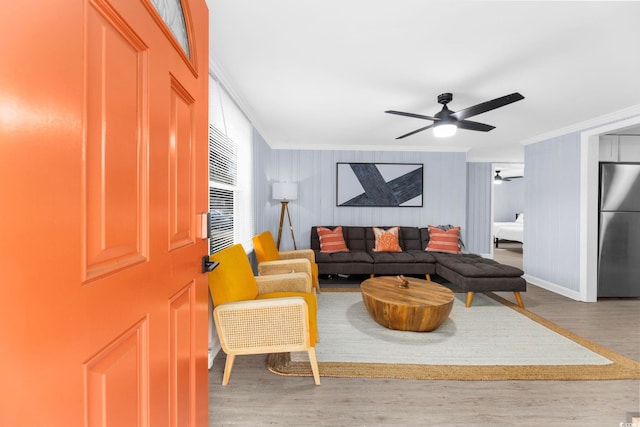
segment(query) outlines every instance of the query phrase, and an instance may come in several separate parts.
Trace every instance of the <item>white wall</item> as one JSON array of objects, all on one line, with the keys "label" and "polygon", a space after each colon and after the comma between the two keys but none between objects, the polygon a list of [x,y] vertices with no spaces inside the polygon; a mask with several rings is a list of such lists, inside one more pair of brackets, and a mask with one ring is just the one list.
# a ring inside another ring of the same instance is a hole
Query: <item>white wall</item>
[{"label": "white wall", "polygon": [[601,135],[599,143],[599,160],[602,162],[640,162],[640,136],[636,135]]},{"label": "white wall", "polygon": [[468,252],[489,256],[492,250],[491,237],[491,196],[493,177],[493,169],[491,163],[467,163],[467,231],[465,243]]}]

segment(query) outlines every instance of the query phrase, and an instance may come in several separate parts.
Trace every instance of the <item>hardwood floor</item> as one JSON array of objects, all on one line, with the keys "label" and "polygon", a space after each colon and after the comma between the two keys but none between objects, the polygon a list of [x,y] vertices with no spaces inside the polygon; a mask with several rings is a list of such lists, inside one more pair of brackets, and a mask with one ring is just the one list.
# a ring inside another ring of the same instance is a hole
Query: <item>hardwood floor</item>
[{"label": "hardwood floor", "polygon": [[[640,380],[600,381],[431,381],[321,377],[322,385],[315,386],[311,377],[283,377],[268,372],[265,355],[237,356],[229,386],[221,386],[225,357],[221,351],[210,372],[210,426],[522,426],[573,426],[614,427],[631,421],[631,414],[640,414]],[[522,294],[526,308],[580,335],[640,362],[640,299],[608,299],[593,303],[577,302],[529,284],[528,291]],[[498,293],[514,303],[513,293]]]},{"label": "hardwood floor", "polygon": [[494,260],[504,264],[511,265],[516,267],[522,269],[523,263],[522,259],[523,255],[523,247],[522,243],[514,242],[504,243],[506,242],[501,242],[498,248],[494,248]]}]

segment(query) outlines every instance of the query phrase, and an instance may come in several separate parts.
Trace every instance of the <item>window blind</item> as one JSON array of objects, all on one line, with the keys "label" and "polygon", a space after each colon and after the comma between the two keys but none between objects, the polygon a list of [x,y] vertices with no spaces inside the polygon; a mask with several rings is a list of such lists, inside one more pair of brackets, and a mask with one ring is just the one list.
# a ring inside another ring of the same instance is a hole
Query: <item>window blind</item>
[{"label": "window blind", "polygon": [[211,92],[217,107],[213,109],[215,117],[210,118],[209,133],[209,206],[211,221],[210,253],[214,253],[235,243],[241,243],[247,251],[252,250],[253,222],[252,156],[252,126],[233,101],[217,84],[216,89]]},{"label": "window blind", "polygon": [[210,253],[214,253],[234,244],[234,220],[235,194],[237,179],[237,152],[234,142],[212,125],[209,125],[209,192],[210,232]]}]

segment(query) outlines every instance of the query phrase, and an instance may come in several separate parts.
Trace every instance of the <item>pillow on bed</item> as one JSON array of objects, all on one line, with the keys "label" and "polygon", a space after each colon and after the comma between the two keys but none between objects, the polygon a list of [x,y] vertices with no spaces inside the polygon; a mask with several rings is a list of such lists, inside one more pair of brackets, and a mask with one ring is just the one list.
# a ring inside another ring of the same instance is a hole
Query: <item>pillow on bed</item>
[{"label": "pillow on bed", "polygon": [[343,237],[342,227],[338,226],[331,230],[325,227],[317,226],[317,232],[319,237],[320,247],[321,252],[326,253],[349,252]]},{"label": "pillow on bed", "polygon": [[449,253],[460,253],[459,236],[460,227],[454,227],[445,231],[437,227],[428,226],[429,240],[427,247],[424,249],[427,251],[433,251]]},{"label": "pillow on bed", "polygon": [[516,219],[515,222],[515,223],[519,223],[522,224],[523,222],[524,217],[524,213],[519,213],[521,214],[518,214]]},{"label": "pillow on bed", "polygon": [[372,251],[379,252],[403,252],[399,245],[398,237],[399,231],[399,227],[392,227],[387,230],[381,229],[383,228],[372,227],[374,233],[375,239],[375,245]]}]

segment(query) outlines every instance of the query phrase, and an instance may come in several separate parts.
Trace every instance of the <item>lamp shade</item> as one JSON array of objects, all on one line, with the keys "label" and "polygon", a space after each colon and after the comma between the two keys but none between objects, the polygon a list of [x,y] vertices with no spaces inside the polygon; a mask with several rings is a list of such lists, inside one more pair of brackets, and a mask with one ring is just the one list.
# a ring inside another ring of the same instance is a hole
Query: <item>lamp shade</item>
[{"label": "lamp shade", "polygon": [[296,200],[298,193],[298,183],[279,182],[273,183],[272,191],[272,195],[273,199],[278,200]]}]

